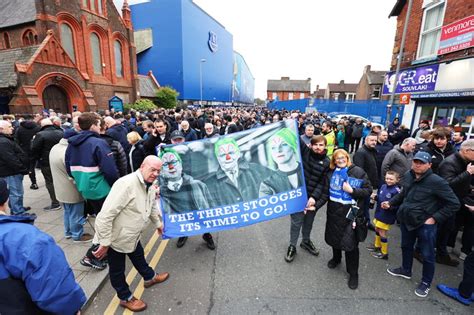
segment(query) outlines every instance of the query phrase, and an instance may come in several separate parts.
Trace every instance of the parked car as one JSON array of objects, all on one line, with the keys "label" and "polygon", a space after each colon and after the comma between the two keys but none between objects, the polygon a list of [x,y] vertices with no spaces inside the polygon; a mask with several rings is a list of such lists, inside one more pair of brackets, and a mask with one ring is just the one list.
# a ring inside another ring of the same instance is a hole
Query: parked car
[{"label": "parked car", "polygon": [[[337,121],[344,118],[345,119],[354,119],[360,118],[365,126],[366,124],[369,120],[366,118],[362,116],[348,113],[338,113],[334,115],[330,115],[334,113],[331,113],[327,115],[332,119],[330,120],[335,120]],[[382,124],[376,123],[371,121],[373,127],[374,126],[380,126],[383,130],[384,128],[384,126]]]}]

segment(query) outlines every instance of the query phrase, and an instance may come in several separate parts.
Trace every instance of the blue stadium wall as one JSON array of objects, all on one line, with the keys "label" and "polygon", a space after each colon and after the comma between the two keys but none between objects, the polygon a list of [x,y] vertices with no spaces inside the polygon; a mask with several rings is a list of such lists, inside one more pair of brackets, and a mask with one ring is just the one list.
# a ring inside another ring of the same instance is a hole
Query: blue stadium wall
[{"label": "blue stadium wall", "polygon": [[[152,0],[148,2],[131,5],[132,19],[135,30],[151,28],[153,35],[153,47],[141,53],[137,57],[139,74],[147,74],[151,69],[162,86],[171,86],[180,93],[179,100],[200,100],[200,67],[201,59],[206,59],[206,62],[202,63],[202,76],[203,100],[214,101],[230,102],[232,98],[233,74],[233,37],[223,26],[190,0]],[[209,46],[210,32],[215,33],[217,40],[217,50],[213,52]]]},{"label": "blue stadium wall", "polygon": [[254,104],[254,98],[255,80],[247,64],[242,56],[238,53],[234,51],[234,59],[233,80],[232,99],[236,103]]}]

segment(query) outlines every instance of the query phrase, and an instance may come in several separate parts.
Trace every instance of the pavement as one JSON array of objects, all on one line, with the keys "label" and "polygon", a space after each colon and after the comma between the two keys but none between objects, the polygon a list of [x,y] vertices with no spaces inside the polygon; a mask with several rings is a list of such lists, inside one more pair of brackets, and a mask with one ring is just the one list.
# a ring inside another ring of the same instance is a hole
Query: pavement
[{"label": "pavement", "polygon": [[[76,280],[83,289],[89,301],[98,291],[101,286],[108,278],[108,273],[107,269],[101,271],[93,270],[80,264],[80,260],[92,243],[74,243],[72,239],[66,239],[64,235],[63,210],[53,211],[44,211],[43,208],[50,205],[51,201],[45,185],[44,179],[39,169],[36,169],[36,173],[39,189],[34,191],[29,188],[31,183],[28,176],[25,176],[23,181],[24,191],[24,205],[32,208],[29,212],[34,213],[38,216],[35,222],[36,227],[50,235],[63,250],[70,265],[74,273]],[[92,227],[94,223],[92,218],[83,226],[86,233],[94,234]]]}]

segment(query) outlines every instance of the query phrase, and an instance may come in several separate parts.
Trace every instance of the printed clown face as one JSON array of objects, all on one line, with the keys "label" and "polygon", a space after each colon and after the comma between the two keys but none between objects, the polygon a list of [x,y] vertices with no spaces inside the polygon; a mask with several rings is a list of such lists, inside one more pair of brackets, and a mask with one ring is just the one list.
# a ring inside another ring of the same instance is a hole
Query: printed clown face
[{"label": "printed clown face", "polygon": [[218,162],[223,171],[230,171],[234,170],[238,168],[238,161],[240,157],[240,153],[238,149],[234,144],[230,143],[228,144],[224,144],[219,147],[217,157]]},{"label": "printed clown face", "polygon": [[182,174],[182,165],[178,158],[177,159],[176,155],[170,152],[166,152],[162,157],[163,165],[162,170],[162,174],[165,179],[172,180],[177,180],[181,178]]},{"label": "printed clown face", "polygon": [[293,157],[294,153],[290,146],[281,137],[277,136],[276,136],[271,139],[270,147],[271,145],[271,152],[273,160],[278,164],[278,165],[283,164],[290,162]]}]

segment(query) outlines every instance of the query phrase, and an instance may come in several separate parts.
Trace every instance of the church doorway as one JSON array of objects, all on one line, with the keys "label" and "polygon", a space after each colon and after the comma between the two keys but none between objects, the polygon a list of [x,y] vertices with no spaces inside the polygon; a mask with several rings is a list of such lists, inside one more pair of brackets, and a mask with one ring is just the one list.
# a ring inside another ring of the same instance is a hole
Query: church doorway
[{"label": "church doorway", "polygon": [[70,108],[69,99],[65,91],[60,87],[56,85],[50,85],[44,89],[43,94],[43,102],[44,108],[48,109],[52,109],[56,112],[63,113],[70,113]]}]

